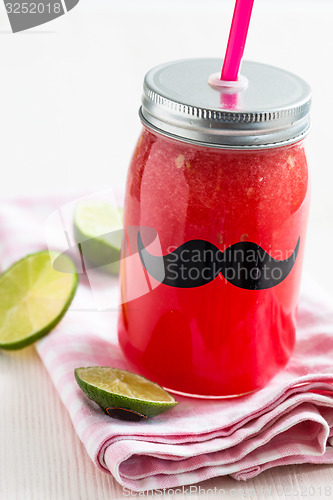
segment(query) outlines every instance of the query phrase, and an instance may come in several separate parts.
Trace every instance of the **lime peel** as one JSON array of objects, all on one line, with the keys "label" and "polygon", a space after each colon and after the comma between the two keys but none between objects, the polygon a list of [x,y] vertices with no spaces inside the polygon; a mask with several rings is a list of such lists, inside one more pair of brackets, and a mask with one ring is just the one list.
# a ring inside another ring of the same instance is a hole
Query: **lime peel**
[{"label": "lime peel", "polygon": [[[131,419],[129,413],[134,414],[139,418],[146,418],[155,416],[175,406],[177,403],[173,397],[160,386],[144,377],[125,370],[109,367],[93,366],[95,367],[86,367],[76,368],[74,372],[76,381],[81,389],[87,397],[96,403],[109,415],[118,418]],[[119,410],[117,415],[115,410]]]}]

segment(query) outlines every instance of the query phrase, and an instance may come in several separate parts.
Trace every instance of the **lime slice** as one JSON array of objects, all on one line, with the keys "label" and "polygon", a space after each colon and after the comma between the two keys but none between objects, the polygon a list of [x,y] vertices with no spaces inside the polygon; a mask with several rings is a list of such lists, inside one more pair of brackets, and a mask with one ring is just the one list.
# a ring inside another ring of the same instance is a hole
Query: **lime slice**
[{"label": "lime slice", "polygon": [[95,267],[99,267],[103,266],[103,270],[116,274],[119,270],[119,265],[123,225],[122,221],[123,217],[123,210],[116,208],[109,203],[102,201],[95,200],[81,203],[76,207],[74,215],[74,234],[77,244],[80,244],[82,254],[85,261]]},{"label": "lime slice", "polygon": [[48,333],[61,319],[67,310],[76,292],[78,281],[73,262],[67,257],[62,257],[67,261],[67,266],[72,268],[72,274],[61,273],[53,269],[51,259],[57,256],[57,252],[43,251],[29,255],[17,262],[0,276],[0,348],[12,350],[27,346]]},{"label": "lime slice", "polygon": [[157,384],[141,376],[128,371],[109,367],[96,367],[79,368],[75,369],[75,377],[78,384],[87,397],[95,402],[111,417],[135,421],[158,415],[175,406],[177,403],[174,398]]}]

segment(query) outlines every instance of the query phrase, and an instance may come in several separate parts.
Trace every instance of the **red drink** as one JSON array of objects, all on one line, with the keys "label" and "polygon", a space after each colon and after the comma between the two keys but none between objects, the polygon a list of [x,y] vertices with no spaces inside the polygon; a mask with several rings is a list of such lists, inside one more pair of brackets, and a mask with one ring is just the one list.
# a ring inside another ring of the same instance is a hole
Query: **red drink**
[{"label": "red drink", "polygon": [[[145,127],[134,154],[128,175],[124,226],[153,227],[157,232],[161,247],[160,256],[166,256],[187,242],[205,241],[221,255],[228,249],[243,247],[249,252],[252,247],[261,247],[255,255],[256,260],[266,253],[279,268],[280,261],[293,258],[289,271],[281,278],[280,269],[274,269],[266,279],[261,265],[262,278],[249,278],[246,267],[233,265],[239,274],[239,281],[234,281],[224,272],[218,272],[204,284],[187,286],[184,280],[175,284],[156,280],[153,270],[146,266],[142,257],[137,259],[138,268],[144,266],[153,286],[150,292],[131,300],[129,289],[135,278],[132,267],[130,276],[125,258],[122,263],[122,308],[119,321],[119,339],[124,352],[143,374],[172,390],[194,395],[213,396],[239,395],[263,387],[288,361],[295,342],[296,314],[309,201],[308,172],[302,141],[298,140],[289,144],[258,149],[233,149],[205,146],[171,138]],[[149,245],[142,231],[143,246]],[[186,249],[185,263],[191,251]]]}]

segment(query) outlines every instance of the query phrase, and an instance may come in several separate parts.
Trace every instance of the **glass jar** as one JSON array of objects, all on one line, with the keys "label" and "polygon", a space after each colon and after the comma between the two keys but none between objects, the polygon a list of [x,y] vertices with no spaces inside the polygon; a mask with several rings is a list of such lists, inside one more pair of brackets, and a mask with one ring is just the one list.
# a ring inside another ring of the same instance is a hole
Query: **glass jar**
[{"label": "glass jar", "polygon": [[[310,90],[307,84],[295,75],[267,65],[245,62],[242,68],[244,86],[236,89],[210,86],[207,79],[223,65],[217,58],[173,62],[153,69],[146,75],[141,116],[143,127],[129,170],[125,202],[124,228],[131,228],[131,245],[124,244],[121,268],[121,285],[122,303],[119,320],[119,340],[123,350],[138,371],[172,391],[188,395],[206,397],[224,397],[241,395],[261,388],[286,364],[292,352],[295,340],[297,305],[309,203],[308,168],[302,140],[309,129]],[[144,271],[149,290],[138,291],[138,277]]]}]

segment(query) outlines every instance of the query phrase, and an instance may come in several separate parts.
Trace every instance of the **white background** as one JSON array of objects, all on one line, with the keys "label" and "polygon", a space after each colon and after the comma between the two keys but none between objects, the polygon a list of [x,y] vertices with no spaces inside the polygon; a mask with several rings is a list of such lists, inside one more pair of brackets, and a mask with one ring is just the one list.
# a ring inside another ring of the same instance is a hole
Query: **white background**
[{"label": "white background", "polygon": [[[82,0],[70,13],[48,24],[30,31],[13,35],[2,4],[0,12],[0,198],[11,196],[36,196],[59,191],[74,193],[89,189],[107,188],[124,183],[129,160],[140,129],[138,111],[144,74],[154,65],[173,59],[202,56],[223,57],[233,8],[233,1],[199,0]],[[0,407],[4,412],[0,420],[0,500],[61,500],[102,500],[123,495],[111,478],[95,470],[82,447],[34,349],[30,348],[20,353],[0,357],[1,384]],[[273,64],[297,73],[309,82],[313,90],[312,131],[306,144],[313,178],[312,201],[305,266],[307,271],[328,290],[332,290],[333,208],[332,180],[333,174],[332,146],[333,142],[333,1],[256,0],[245,55],[247,59]],[[255,488],[259,499],[261,486],[272,487],[277,499],[277,486],[324,485],[332,483],[332,467],[295,466],[266,472],[245,486]],[[213,486],[232,488],[245,487],[229,479],[212,481]]]}]

